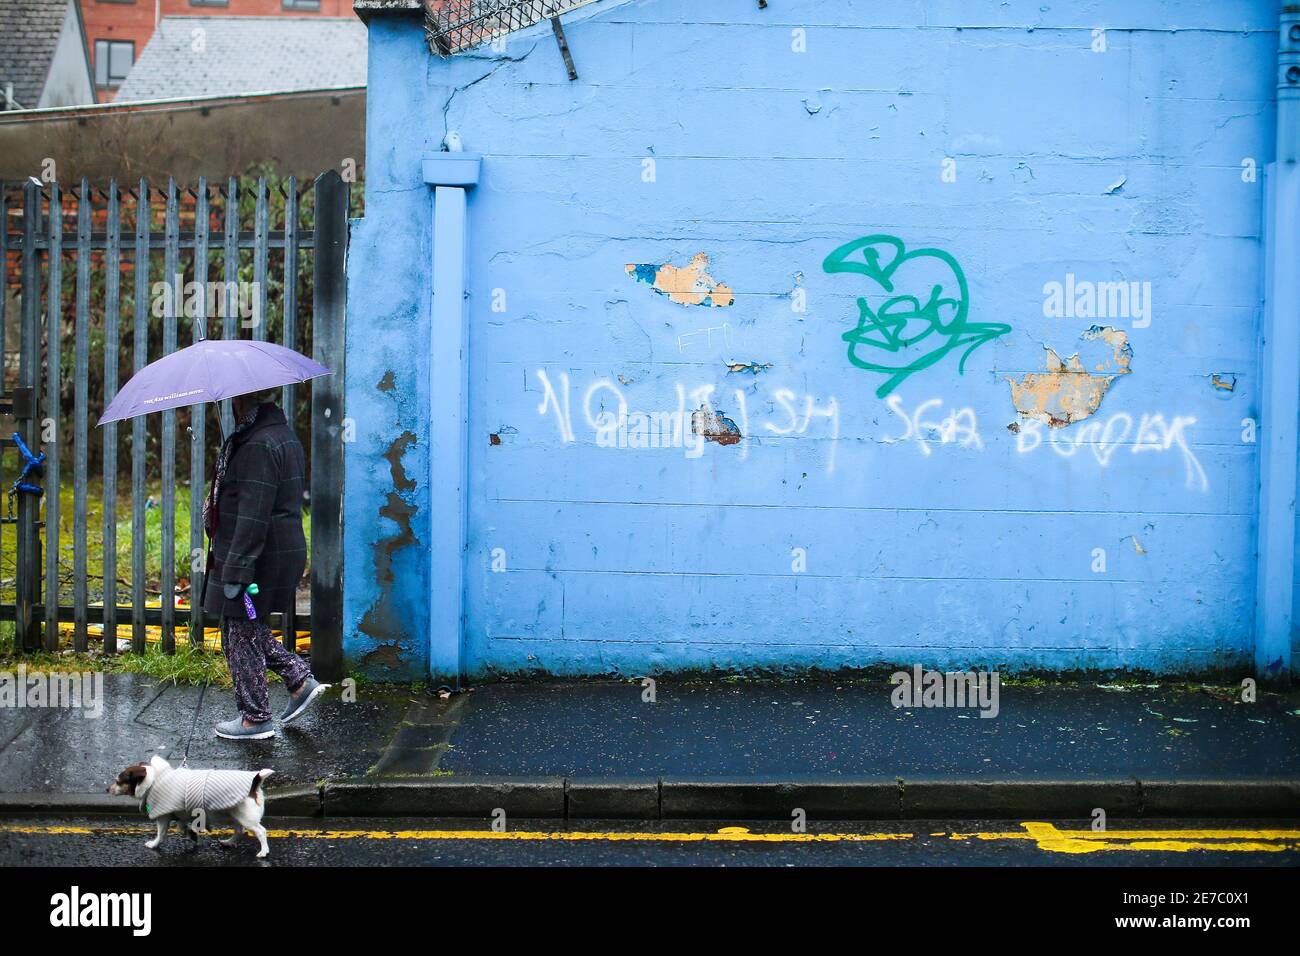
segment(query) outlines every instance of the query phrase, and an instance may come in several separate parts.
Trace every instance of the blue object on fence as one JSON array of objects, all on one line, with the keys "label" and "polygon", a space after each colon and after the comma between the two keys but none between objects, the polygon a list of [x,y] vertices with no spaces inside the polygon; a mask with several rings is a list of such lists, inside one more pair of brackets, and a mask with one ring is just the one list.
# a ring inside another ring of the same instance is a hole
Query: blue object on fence
[{"label": "blue object on fence", "polygon": [[12,437],[25,462],[24,468],[12,485],[8,493],[8,500],[9,516],[13,517],[13,504],[15,496],[20,492],[42,495],[44,490],[40,485],[27,480],[29,475],[33,475],[38,479],[44,475],[44,465],[46,456],[44,452],[34,456],[18,432],[13,432]]},{"label": "blue object on fence", "polygon": [[243,601],[247,615],[250,620],[256,619],[257,615],[251,596],[255,596],[259,591],[258,585],[254,582],[249,584],[243,595]]}]

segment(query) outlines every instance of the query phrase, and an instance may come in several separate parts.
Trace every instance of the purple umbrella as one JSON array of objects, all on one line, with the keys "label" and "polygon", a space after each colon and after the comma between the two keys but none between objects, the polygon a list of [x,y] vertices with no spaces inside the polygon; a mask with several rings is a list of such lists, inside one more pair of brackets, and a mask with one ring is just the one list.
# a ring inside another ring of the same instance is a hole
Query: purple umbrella
[{"label": "purple umbrella", "polygon": [[328,368],[290,349],[270,342],[232,339],[228,340],[203,340],[151,363],[134,375],[121,389],[100,418],[98,425],[159,411],[208,402],[215,402],[243,394],[304,381],[333,373]]}]

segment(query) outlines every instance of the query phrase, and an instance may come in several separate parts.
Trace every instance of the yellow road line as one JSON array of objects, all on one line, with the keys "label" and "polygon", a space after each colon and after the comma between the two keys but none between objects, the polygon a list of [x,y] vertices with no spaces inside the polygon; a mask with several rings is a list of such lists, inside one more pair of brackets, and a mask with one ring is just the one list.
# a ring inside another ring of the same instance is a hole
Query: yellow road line
[{"label": "yellow road line", "polygon": [[[370,839],[377,840],[471,840],[653,842],[774,842],[797,843],[903,841],[913,839],[915,835],[910,833],[752,833],[747,828],[727,827],[715,832],[667,832],[609,831],[605,832],[559,831],[423,830],[381,830],[267,829],[268,838],[294,838],[332,840]],[[136,826],[33,825],[0,825],[0,832],[39,835],[142,835],[155,833],[154,827]],[[229,835],[232,830],[208,830],[209,836]]]},{"label": "yellow road line", "polygon": [[941,832],[930,836],[944,836],[951,840],[1029,840],[1036,839],[1031,828],[1045,827],[1080,840],[1107,840],[1121,838],[1131,840],[1151,839],[1156,840],[1166,839],[1170,834],[1195,834],[1209,840],[1230,840],[1248,836],[1253,839],[1268,840],[1300,840],[1300,830],[1058,830],[1050,823],[1021,823],[1028,829],[1003,832]]},{"label": "yellow road line", "polygon": [[1192,835],[1205,839],[1233,839],[1245,837],[1266,840],[1300,840],[1300,829],[1266,830],[1221,830],[1209,829],[1187,830],[1164,829],[1099,831],[1085,830],[1058,830],[1053,824],[1028,822],[1021,824],[1026,830],[1008,832],[936,833],[932,836],[945,836],[953,840],[981,839],[986,840],[1036,840],[1035,832],[1051,832],[1082,840],[1141,839],[1162,839]]},{"label": "yellow road line", "polygon": [[[859,833],[755,833],[744,827],[724,827],[715,832],[572,831],[512,831],[432,829],[385,830],[381,829],[268,828],[270,839],[293,838],[330,841],[355,840],[619,842],[709,843],[844,843],[903,842],[916,839],[919,834],[883,832]],[[1105,851],[1140,851],[1183,852],[1197,850],[1220,852],[1281,852],[1300,849],[1300,830],[1286,829],[1229,830],[1223,829],[1116,830],[1112,831],[1063,830],[1050,823],[1024,822],[1021,830],[1000,832],[937,832],[928,835],[956,841],[1031,841],[1042,851],[1075,854]],[[151,826],[87,826],[56,824],[0,824],[0,834],[53,835],[143,835],[155,832]],[[232,830],[210,830],[208,835],[228,835]]]},{"label": "yellow road line", "polygon": [[1300,848],[1300,830],[1135,830],[1123,831],[1061,830],[1049,823],[1024,822],[1024,832],[950,834],[952,840],[1033,840],[1039,850],[1073,854],[1109,851],[1147,851],[1184,852],[1195,850],[1230,852],[1281,852]]}]

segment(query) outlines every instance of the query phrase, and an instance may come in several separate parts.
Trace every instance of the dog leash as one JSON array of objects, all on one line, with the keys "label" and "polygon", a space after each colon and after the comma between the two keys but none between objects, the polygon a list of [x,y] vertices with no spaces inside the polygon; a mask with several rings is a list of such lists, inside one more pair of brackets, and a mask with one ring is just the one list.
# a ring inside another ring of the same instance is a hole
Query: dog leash
[{"label": "dog leash", "polygon": [[200,691],[200,695],[195,710],[194,716],[187,740],[185,750],[180,768],[185,769],[188,763],[188,756],[201,710],[204,697],[210,681],[206,681]]}]

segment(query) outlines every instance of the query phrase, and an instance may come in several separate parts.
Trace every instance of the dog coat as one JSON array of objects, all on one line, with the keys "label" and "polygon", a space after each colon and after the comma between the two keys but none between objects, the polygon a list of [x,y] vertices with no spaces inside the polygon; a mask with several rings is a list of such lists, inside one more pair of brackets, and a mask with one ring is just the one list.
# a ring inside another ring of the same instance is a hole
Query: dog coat
[{"label": "dog coat", "polygon": [[173,815],[190,815],[196,810],[213,811],[227,810],[249,796],[259,771],[251,771],[175,768],[169,767],[160,771],[156,769],[154,784],[140,796],[141,806],[151,820]]}]

